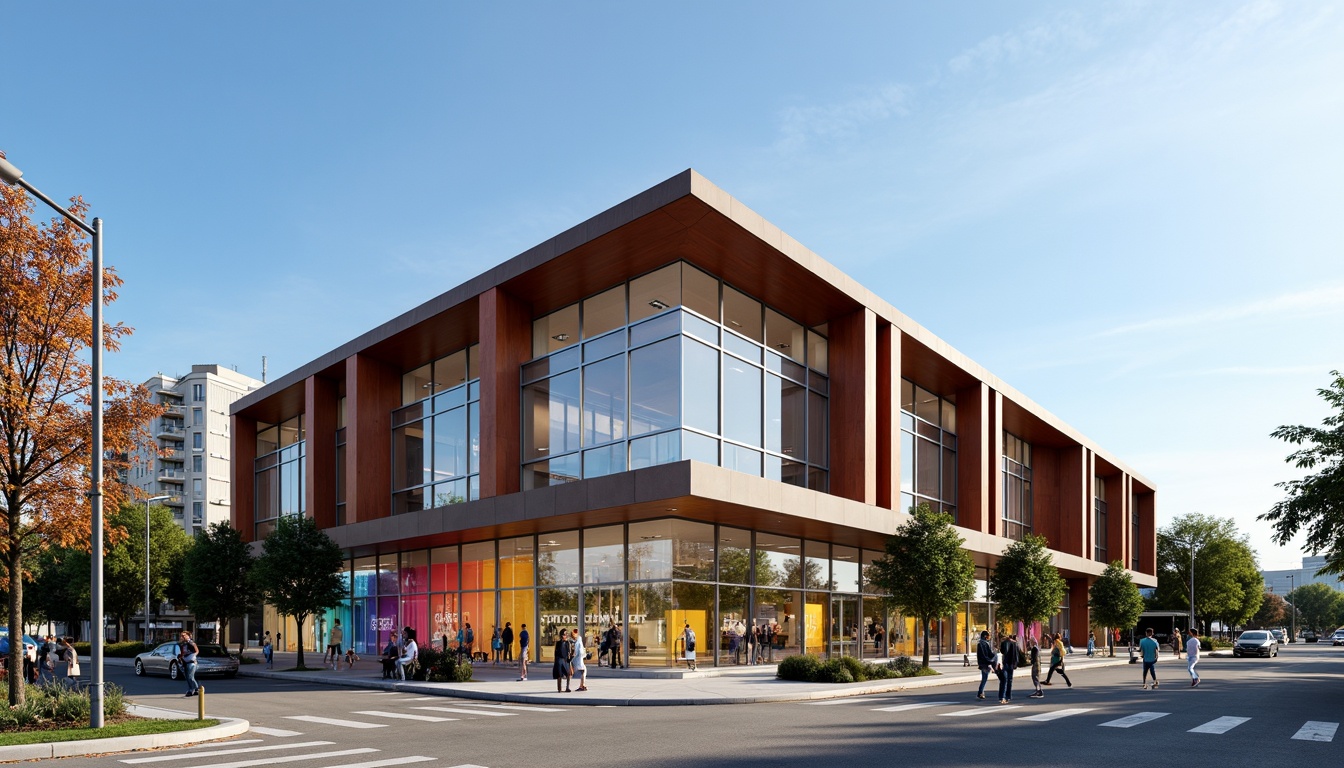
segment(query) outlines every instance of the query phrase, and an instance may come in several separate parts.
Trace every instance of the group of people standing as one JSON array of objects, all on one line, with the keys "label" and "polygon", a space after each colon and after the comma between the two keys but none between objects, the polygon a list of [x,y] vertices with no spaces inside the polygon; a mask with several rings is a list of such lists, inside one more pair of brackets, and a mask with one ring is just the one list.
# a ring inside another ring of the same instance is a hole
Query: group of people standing
[{"label": "group of people standing", "polygon": [[[1013,677],[1017,668],[1029,665],[1034,690],[1030,698],[1044,698],[1043,686],[1052,685],[1052,678],[1056,672],[1062,677],[1068,686],[1073,687],[1066,673],[1064,658],[1067,652],[1061,634],[1044,633],[1039,641],[1033,636],[1027,635],[1025,650],[1014,632],[1002,638],[997,651],[990,642],[989,631],[982,631],[977,648],[977,665],[982,676],[976,698],[986,699],[985,690],[991,671],[999,678],[999,704],[1008,704],[1012,700]],[[1044,681],[1040,680],[1043,648],[1049,648],[1048,672]]]},{"label": "group of people standing", "polygon": [[24,656],[24,670],[25,678],[34,684],[45,681],[64,682],[73,686],[77,685],[81,671],[77,652],[73,646],[74,638],[47,635],[37,647],[35,663]]}]

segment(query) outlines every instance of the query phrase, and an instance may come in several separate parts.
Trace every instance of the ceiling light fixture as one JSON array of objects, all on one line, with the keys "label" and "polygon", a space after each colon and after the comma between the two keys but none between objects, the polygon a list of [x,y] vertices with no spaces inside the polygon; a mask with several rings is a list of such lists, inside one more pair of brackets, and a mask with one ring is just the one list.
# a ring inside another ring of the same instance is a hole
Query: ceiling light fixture
[{"label": "ceiling light fixture", "polygon": [[568,340],[570,338],[569,334],[565,333],[560,333],[551,337],[555,340],[563,342]]},{"label": "ceiling light fixture", "polygon": [[660,310],[666,309],[670,306],[660,300],[655,299],[648,302],[649,305],[654,308]]}]

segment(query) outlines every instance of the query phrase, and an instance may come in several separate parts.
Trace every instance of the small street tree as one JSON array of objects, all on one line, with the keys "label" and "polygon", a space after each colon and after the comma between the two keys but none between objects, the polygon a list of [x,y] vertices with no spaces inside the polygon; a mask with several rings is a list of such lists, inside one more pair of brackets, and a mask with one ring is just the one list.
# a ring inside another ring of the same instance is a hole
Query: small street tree
[{"label": "small street tree", "polygon": [[1275,593],[1263,593],[1263,598],[1259,609],[1251,621],[1253,625],[1260,628],[1272,628],[1284,625],[1288,616],[1289,607],[1283,597]]},{"label": "small street tree", "polygon": [[924,503],[912,510],[912,518],[901,526],[886,542],[886,555],[865,569],[873,585],[890,595],[888,601],[891,606],[921,621],[924,631],[923,666],[927,668],[930,662],[929,635],[931,623],[951,614],[975,593],[974,563],[969,553],[963,549],[964,540],[957,534],[950,516],[934,512]]},{"label": "small street tree", "polygon": [[[232,619],[244,616],[263,599],[251,575],[255,562],[248,543],[243,540],[240,532],[226,521],[212,524],[197,536],[195,546],[187,553],[182,572],[188,602],[197,616],[204,616],[216,619],[217,632]],[[239,656],[243,651],[245,638],[239,636]]]},{"label": "small street tree", "polygon": [[[143,503],[128,501],[108,514],[108,523],[120,532],[121,543],[107,553],[104,566],[104,588],[105,612],[118,621],[118,637],[128,639],[129,618],[144,610],[146,557],[145,552],[145,511]],[[174,519],[170,508],[154,504],[150,509],[150,557],[148,561],[150,580],[150,597],[152,605],[158,605],[167,598],[172,574],[192,545],[192,539]]]},{"label": "small street tree", "polygon": [[[24,624],[24,577],[28,558],[48,546],[90,546],[90,507],[86,493],[89,489],[91,422],[91,368],[86,356],[92,339],[92,261],[80,230],[60,216],[45,224],[31,221],[32,199],[21,189],[0,185],[0,553],[8,583],[8,625],[16,634]],[[113,379],[105,379],[104,448],[110,457],[130,455],[147,422],[162,412],[144,389]],[[116,458],[104,462],[103,504],[114,509],[125,490],[113,480],[125,464]],[[114,352],[131,329],[118,324],[104,326],[105,349]],[[22,675],[8,675],[8,703],[19,705],[26,699]],[[121,282],[112,269],[105,269],[103,304],[111,305]],[[21,669],[23,644],[10,644],[9,669]],[[68,210],[82,218],[88,206],[75,197]],[[118,544],[114,530],[107,530],[107,546]]]},{"label": "small street tree", "polygon": [[[1114,629],[1129,629],[1134,627],[1145,608],[1145,604],[1138,588],[1133,582],[1120,560],[1111,562],[1089,589],[1089,607],[1093,626]],[[1107,631],[1107,644],[1114,656],[1114,634]]]},{"label": "small street tree", "polygon": [[1308,628],[1318,631],[1324,630],[1334,623],[1341,613],[1341,607],[1344,603],[1344,595],[1326,584],[1317,582],[1296,588],[1292,594],[1293,602],[1297,609],[1302,622]]},{"label": "small street tree", "polygon": [[1305,549],[1312,554],[1324,554],[1326,559],[1322,573],[1344,574],[1344,374],[1331,370],[1333,383],[1317,392],[1333,410],[1320,428],[1304,426],[1281,426],[1272,432],[1271,436],[1302,448],[1288,455],[1286,461],[1299,469],[1319,471],[1302,479],[1276,484],[1288,495],[1259,518],[1272,523],[1275,543],[1287,546],[1300,530],[1307,530]]},{"label": "small street tree", "polygon": [[1043,536],[1029,534],[1019,541],[1015,541],[1005,550],[989,577],[988,583],[989,597],[997,603],[996,610],[997,615],[1008,620],[1028,624],[1039,621],[1046,621],[1057,613],[1067,591],[1067,584],[1054,564]]},{"label": "small street tree", "polygon": [[[303,637],[303,627],[309,616],[337,605],[347,594],[341,575],[343,557],[341,549],[310,518],[287,516],[281,518],[262,544],[263,553],[255,562],[252,571],[253,583],[278,612],[295,618],[299,638]],[[299,641],[296,665],[300,669],[305,669],[303,644]]]}]

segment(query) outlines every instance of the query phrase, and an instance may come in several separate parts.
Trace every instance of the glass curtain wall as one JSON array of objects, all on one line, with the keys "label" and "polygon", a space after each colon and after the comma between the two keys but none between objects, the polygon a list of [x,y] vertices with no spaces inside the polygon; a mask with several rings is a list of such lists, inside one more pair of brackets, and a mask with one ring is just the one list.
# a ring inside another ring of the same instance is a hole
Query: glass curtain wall
[{"label": "glass curtain wall", "polygon": [[1003,465],[1003,479],[1004,499],[1002,536],[1018,541],[1031,532],[1033,519],[1032,500],[1031,446],[1021,439],[1005,431],[1003,435],[1004,448]]},{"label": "glass curtain wall", "polygon": [[257,458],[254,462],[255,485],[254,508],[254,540],[262,540],[275,529],[278,519],[284,516],[301,516],[306,512],[304,460],[306,453],[306,442],[304,438],[303,415],[301,414],[278,424],[258,423],[257,446]]},{"label": "glass curtain wall", "polygon": [[680,261],[533,321],[533,361],[523,366],[523,428],[522,483],[525,490],[687,459],[695,460],[826,492],[828,485],[828,389],[826,328],[807,329],[749,296]]},{"label": "glass curtain wall", "polygon": [[1140,524],[1138,500],[1138,495],[1132,493],[1130,497],[1131,549],[1131,569],[1137,571],[1140,567]]},{"label": "glass curtain wall", "polygon": [[1093,522],[1094,548],[1094,560],[1101,562],[1108,562],[1107,557],[1108,550],[1107,543],[1107,506],[1105,490],[1105,479],[1097,475],[1094,479],[1094,518]]},{"label": "glass curtain wall", "polygon": [[402,375],[402,407],[393,414],[393,514],[452,505],[479,498],[479,345],[473,345]]},{"label": "glass curtain wall", "polygon": [[956,456],[957,445],[955,415],[955,398],[942,397],[915,385],[909,380],[901,379],[901,422],[902,438],[901,509],[908,510],[922,503],[928,504],[933,511],[949,514],[956,520],[957,461]]}]

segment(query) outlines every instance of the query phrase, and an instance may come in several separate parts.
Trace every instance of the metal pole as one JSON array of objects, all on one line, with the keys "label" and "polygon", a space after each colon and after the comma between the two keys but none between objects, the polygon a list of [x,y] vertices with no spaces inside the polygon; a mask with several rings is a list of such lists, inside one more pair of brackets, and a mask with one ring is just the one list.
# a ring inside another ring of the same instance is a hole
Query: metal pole
[{"label": "metal pole", "polygon": [[1189,545],[1190,551],[1190,609],[1189,628],[1192,632],[1195,627],[1194,587],[1194,580],[1195,576],[1194,569],[1194,560],[1195,556],[1194,543],[1192,540]]},{"label": "metal pole", "polygon": [[103,289],[103,231],[101,218],[94,218],[92,224],[92,285],[91,412],[92,438],[91,455],[91,584],[91,643],[90,728],[101,728],[104,724],[103,700],[104,682],[103,655],[104,651],[103,550],[104,545],[102,496],[103,466],[103,373],[102,368],[103,338],[102,311]]},{"label": "metal pole", "polygon": [[1295,584],[1295,574],[1290,574],[1290,596],[1289,600],[1290,616],[1290,642],[1296,642],[1295,620],[1297,611],[1294,600]]},{"label": "metal pole", "polygon": [[150,598],[150,506],[151,500],[147,498],[145,502],[145,601],[143,636],[144,645],[149,645]]}]

